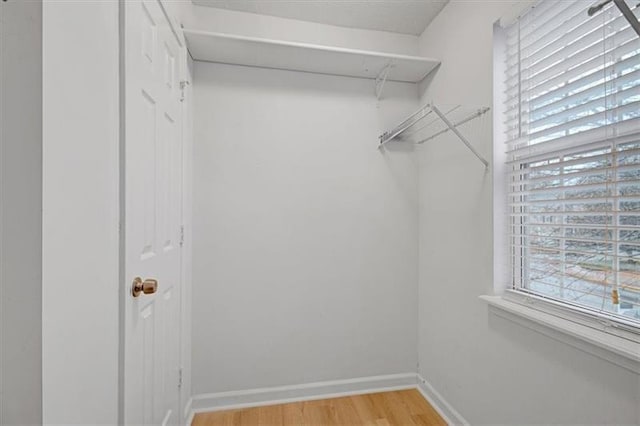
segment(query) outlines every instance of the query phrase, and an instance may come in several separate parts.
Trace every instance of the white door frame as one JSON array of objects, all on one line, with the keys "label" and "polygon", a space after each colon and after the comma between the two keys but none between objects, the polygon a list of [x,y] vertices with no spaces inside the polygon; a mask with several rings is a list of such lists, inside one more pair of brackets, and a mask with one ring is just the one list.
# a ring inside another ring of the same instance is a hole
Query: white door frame
[{"label": "white door frame", "polygon": [[63,2],[45,1],[42,5],[42,115],[43,162],[42,179],[42,411],[44,424],[115,424],[118,416],[119,324],[119,205],[119,151],[119,60],[118,3],[110,1]]},{"label": "white door frame", "polygon": [[181,62],[185,69],[182,74],[184,91],[183,100],[183,116],[182,120],[183,130],[183,188],[182,219],[183,223],[182,234],[182,254],[181,275],[182,281],[181,292],[181,330],[180,334],[181,350],[181,358],[180,362],[181,372],[180,412],[182,420],[186,425],[191,412],[191,304],[192,274],[192,204],[193,196],[192,192],[193,186],[192,180],[193,148],[193,128],[192,124],[193,114],[193,63],[185,46],[183,50],[184,58]]},{"label": "white door frame", "polygon": [[[122,224],[121,219],[123,132],[123,62],[122,13],[125,0],[112,1],[59,2],[45,1],[42,6],[42,94],[43,183],[42,195],[42,417],[46,424],[123,424],[123,375],[124,279],[122,265]],[[183,373],[186,384],[190,375],[188,354],[189,348],[183,348]],[[186,246],[191,225],[189,216],[185,214]],[[184,257],[183,275],[189,276],[190,260]],[[183,390],[182,407],[187,402],[190,392],[189,388]],[[182,318],[189,315],[188,306],[182,310]],[[185,212],[190,210],[189,200],[185,200]],[[185,280],[183,287],[188,293],[189,282]],[[191,256],[188,248],[183,255]]]}]

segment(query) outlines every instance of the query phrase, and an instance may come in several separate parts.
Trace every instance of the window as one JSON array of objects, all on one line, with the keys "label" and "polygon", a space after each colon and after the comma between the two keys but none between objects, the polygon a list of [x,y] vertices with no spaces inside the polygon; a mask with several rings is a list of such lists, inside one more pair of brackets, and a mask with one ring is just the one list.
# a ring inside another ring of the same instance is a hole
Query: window
[{"label": "window", "polygon": [[[590,18],[586,12],[592,2],[543,0],[506,29],[504,119],[507,145],[508,227],[511,286],[514,291],[550,300],[589,315],[603,317],[634,330],[640,330],[640,39],[613,2]],[[640,17],[640,8],[634,8],[635,15]]]}]

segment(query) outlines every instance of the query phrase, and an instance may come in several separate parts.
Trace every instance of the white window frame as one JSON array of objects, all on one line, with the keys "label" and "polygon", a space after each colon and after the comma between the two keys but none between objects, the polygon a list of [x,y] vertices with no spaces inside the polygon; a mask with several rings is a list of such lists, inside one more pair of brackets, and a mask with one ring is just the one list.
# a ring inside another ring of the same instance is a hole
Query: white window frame
[{"label": "white window frame", "polygon": [[490,306],[493,313],[554,338],[640,374],[640,328],[633,322],[627,322],[616,317],[532,294],[512,288],[511,269],[509,265],[509,244],[506,230],[509,226],[508,218],[505,144],[506,140],[503,119],[505,100],[504,82],[505,28],[526,8],[531,7],[531,1],[517,12],[500,20],[494,25],[493,88],[493,137],[494,143],[492,167],[493,176],[494,280],[494,296],[480,296]]}]

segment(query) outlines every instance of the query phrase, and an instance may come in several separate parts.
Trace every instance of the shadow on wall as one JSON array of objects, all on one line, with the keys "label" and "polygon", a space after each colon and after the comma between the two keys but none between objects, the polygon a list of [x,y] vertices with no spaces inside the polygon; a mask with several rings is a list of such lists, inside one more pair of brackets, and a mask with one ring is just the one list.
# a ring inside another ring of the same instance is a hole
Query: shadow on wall
[{"label": "shadow on wall", "polygon": [[411,175],[415,175],[416,172],[409,170],[406,166],[408,160],[411,163],[413,168],[417,169],[418,159],[414,154],[416,153],[416,145],[409,141],[391,141],[377,148],[384,160],[393,182],[399,190],[405,195],[404,199],[411,203],[416,211],[416,221],[417,219],[418,198],[417,187],[411,179]]},{"label": "shadow on wall", "polygon": [[[530,405],[530,410],[535,410],[537,405],[554,406],[557,416],[565,416],[567,423],[575,418],[572,407],[557,397],[558,393],[566,392],[579,396],[583,391],[585,400],[596,401],[604,411],[612,410],[618,397],[624,400],[630,397],[623,389],[636,390],[636,398],[640,398],[640,376],[636,373],[619,366],[610,361],[603,362],[601,357],[582,351],[577,351],[571,344],[571,339],[563,335],[559,341],[553,334],[544,334],[519,324],[510,319],[502,317],[500,313],[490,308],[487,319],[489,332],[502,341],[502,352],[494,355],[503,360],[503,373],[514,383],[527,383],[526,398],[519,399],[519,404]],[[599,386],[601,394],[599,398],[595,398],[579,385],[585,381]],[[522,356],[526,353],[530,363],[538,366],[533,374],[531,369],[521,364]],[[612,411],[611,424],[617,423],[615,417]],[[640,421],[640,405],[638,405],[638,418]],[[544,421],[545,416],[541,413],[540,420]],[[554,387],[554,392],[549,392],[550,387]]]}]

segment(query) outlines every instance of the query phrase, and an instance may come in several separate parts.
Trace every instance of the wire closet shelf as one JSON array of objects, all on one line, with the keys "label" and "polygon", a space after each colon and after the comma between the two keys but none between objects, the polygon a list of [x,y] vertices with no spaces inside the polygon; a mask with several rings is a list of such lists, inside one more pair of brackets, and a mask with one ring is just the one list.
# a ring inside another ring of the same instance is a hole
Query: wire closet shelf
[{"label": "wire closet shelf", "polygon": [[487,168],[489,163],[474,147],[458,127],[477,119],[487,113],[491,109],[487,107],[469,107],[457,105],[441,109],[432,103],[428,103],[395,127],[379,136],[379,148],[392,141],[410,141],[416,144],[422,144],[451,131]]}]

